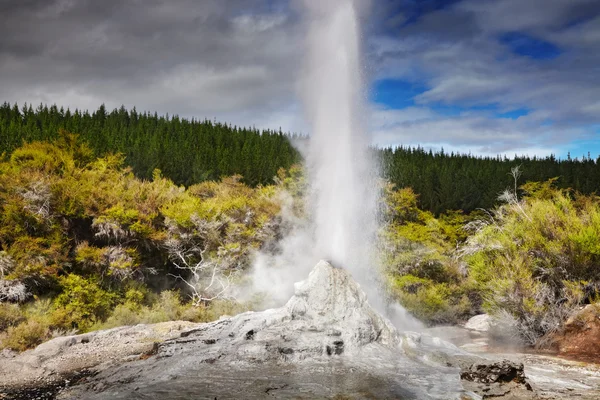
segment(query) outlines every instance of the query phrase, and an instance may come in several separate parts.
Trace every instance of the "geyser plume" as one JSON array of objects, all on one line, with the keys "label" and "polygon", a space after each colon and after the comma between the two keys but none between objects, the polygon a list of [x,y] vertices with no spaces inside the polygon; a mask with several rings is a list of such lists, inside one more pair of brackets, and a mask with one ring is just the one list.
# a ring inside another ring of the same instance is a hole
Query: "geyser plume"
[{"label": "geyser plume", "polygon": [[362,127],[362,100],[364,95],[361,72],[359,19],[357,13],[359,3],[354,0],[331,0],[324,2],[304,0],[309,22],[305,78],[301,90],[307,116],[311,126],[309,150],[306,158],[311,189],[310,208],[313,214],[315,250],[319,257],[331,260],[333,264],[350,269],[354,276],[364,283],[372,256],[370,249],[376,227],[375,209],[377,200],[373,164],[369,157],[367,137]]},{"label": "geyser plume", "polygon": [[282,305],[293,293],[293,283],[305,279],[312,267],[321,259],[326,259],[336,266],[349,269],[354,277],[367,289],[372,262],[371,246],[377,227],[375,209],[377,202],[373,163],[369,160],[368,141],[363,129],[361,117],[363,90],[360,62],[360,36],[358,10],[363,1],[351,0],[300,0],[306,23],[305,63],[298,85],[298,91],[303,101],[305,114],[311,128],[309,144],[301,149],[305,157],[310,190],[307,201],[308,221],[297,221],[284,203],[282,217],[295,227],[292,233],[278,243],[280,251],[275,254],[258,253],[254,263],[253,289],[268,293],[274,301],[271,305]]},{"label": "geyser plume", "polygon": [[259,254],[256,259],[254,271],[255,289],[266,291],[274,297],[275,305],[281,305],[293,294],[293,282],[305,279],[311,269],[319,259],[326,259],[336,266],[348,269],[365,290],[372,305],[402,328],[417,329],[420,325],[398,305],[386,305],[380,292],[376,274],[377,257],[374,251],[374,242],[378,228],[377,207],[378,202],[377,173],[369,148],[368,136],[363,128],[363,100],[365,95],[361,70],[359,13],[365,10],[368,0],[301,0],[308,24],[304,73],[299,85],[299,91],[311,129],[309,146],[305,150],[306,167],[310,184],[310,195],[308,200],[309,222],[295,223],[295,231],[279,243],[281,251],[276,256]]}]

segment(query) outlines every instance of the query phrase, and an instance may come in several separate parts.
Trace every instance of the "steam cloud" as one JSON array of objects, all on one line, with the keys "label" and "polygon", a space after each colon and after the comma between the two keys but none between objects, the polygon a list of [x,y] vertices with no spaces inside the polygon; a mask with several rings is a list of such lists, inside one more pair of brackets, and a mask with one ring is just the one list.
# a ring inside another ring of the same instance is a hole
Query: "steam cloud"
[{"label": "steam cloud", "polygon": [[[363,128],[364,92],[361,72],[359,10],[365,10],[367,2],[354,0],[331,0],[325,1],[303,0],[307,21],[306,63],[298,88],[311,129],[310,142],[305,155],[310,186],[308,209],[310,221],[294,221],[295,230],[279,244],[281,252],[275,256],[257,255],[254,270],[255,289],[264,290],[272,296],[276,305],[283,304],[293,293],[293,282],[304,279],[319,259],[326,259],[335,266],[348,269],[356,280],[362,285],[372,304],[393,319],[398,315],[403,326],[416,327],[408,321],[408,314],[399,306],[387,307],[378,289],[373,242],[377,232],[377,211],[378,195],[375,164],[370,156],[367,136]],[[283,217],[290,219],[292,214],[284,207]]]}]

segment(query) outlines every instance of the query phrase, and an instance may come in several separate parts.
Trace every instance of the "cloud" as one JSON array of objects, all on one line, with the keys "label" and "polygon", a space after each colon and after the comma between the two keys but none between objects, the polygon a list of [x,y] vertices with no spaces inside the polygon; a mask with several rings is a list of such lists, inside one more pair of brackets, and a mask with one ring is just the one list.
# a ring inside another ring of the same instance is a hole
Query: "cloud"
[{"label": "cloud", "polygon": [[103,103],[112,108],[121,105],[197,117],[211,117],[235,111],[277,112],[279,107],[293,102],[295,66],[299,57],[297,24],[282,12],[269,10],[268,1],[248,0],[205,0],[201,2],[186,0],[163,1],[111,0],[100,3],[88,0],[74,2],[70,0],[36,1],[9,0],[2,3],[0,22],[0,75],[4,78],[0,94],[3,101],[49,102],[71,107],[94,108]]},{"label": "cloud", "polygon": [[[600,3],[586,0],[567,2],[557,0],[541,1],[495,0],[486,2],[466,0],[421,16],[418,20],[393,35],[382,33],[371,37],[369,43],[370,59],[375,61],[375,77],[382,79],[401,79],[420,83],[429,89],[413,97],[414,105],[434,110],[440,106],[454,106],[472,110],[469,117],[451,118],[438,118],[425,122],[417,120],[408,122],[403,114],[401,129],[380,129],[376,135],[381,141],[389,143],[420,137],[420,141],[448,143],[459,146],[471,146],[476,152],[496,151],[500,152],[539,147],[558,150],[571,141],[591,136],[593,125],[599,124],[598,102],[600,90],[600,75],[597,69],[600,59]],[[514,121],[477,110],[482,105],[506,111],[528,109],[529,114]],[[477,137],[490,141],[487,147]]]},{"label": "cloud", "polygon": [[560,29],[573,22],[591,15],[597,14],[600,8],[596,0],[530,0],[526,1],[518,0],[495,0],[487,2],[476,0],[466,0],[456,5],[456,10],[474,14],[478,25],[482,31],[487,32],[532,31],[542,32]]},{"label": "cloud", "polygon": [[565,154],[578,148],[571,140],[575,137],[583,138],[587,136],[585,129],[576,127],[568,128],[558,128],[552,125],[540,125],[532,121],[530,116],[526,115],[515,118],[492,118],[484,112],[465,111],[456,115],[445,115],[426,107],[410,107],[398,110],[378,107],[372,110],[371,131],[373,143],[390,146],[419,146],[436,150],[443,148],[447,152],[469,153],[487,156],[505,155],[509,157],[525,154],[543,156],[554,154]]},{"label": "cloud", "polygon": [[[218,118],[236,124],[308,132],[298,101],[296,83],[303,56],[303,28],[298,0],[283,1],[261,0],[106,0],[5,0],[0,3],[0,101],[60,104],[73,108],[94,109],[104,102],[109,108],[121,106],[199,118]],[[367,75],[368,80],[395,79],[416,87],[405,101],[393,101],[393,91],[385,95],[389,110],[377,108],[371,114],[372,133],[380,145],[399,143],[439,143],[475,151],[554,150],[565,148],[572,141],[590,141],[594,134],[590,127],[600,125],[600,77],[596,66],[600,64],[600,4],[595,0],[486,0],[431,0],[424,2],[388,1],[361,1],[361,5],[371,4],[370,21],[365,15]],[[528,113],[518,118],[499,118],[500,114],[525,109]],[[443,115],[442,107],[458,108],[458,115]],[[556,53],[551,57],[544,57],[549,48]],[[528,56],[533,47],[539,56]]]}]

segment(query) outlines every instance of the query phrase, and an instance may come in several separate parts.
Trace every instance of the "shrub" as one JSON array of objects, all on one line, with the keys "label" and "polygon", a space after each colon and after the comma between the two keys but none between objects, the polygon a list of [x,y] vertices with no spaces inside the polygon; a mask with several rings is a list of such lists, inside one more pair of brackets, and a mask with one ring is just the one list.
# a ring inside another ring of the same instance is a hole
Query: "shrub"
[{"label": "shrub", "polygon": [[49,337],[49,326],[43,322],[31,319],[29,321],[23,322],[16,326],[12,326],[8,328],[6,337],[2,341],[0,347],[7,348],[18,351],[23,351],[38,345]]},{"label": "shrub", "polygon": [[71,317],[73,326],[84,331],[90,327],[94,322],[101,321],[108,317],[117,299],[116,295],[101,288],[93,278],[87,279],[77,275],[69,274],[68,276],[61,278],[60,282],[62,289],[62,293],[57,296],[54,303],[58,308],[62,307]]},{"label": "shrub", "polygon": [[31,295],[24,284],[22,282],[15,280],[5,280],[0,278],[0,302],[6,302],[4,301],[15,302],[23,302],[27,300]]},{"label": "shrub", "polygon": [[185,306],[181,312],[181,319],[194,322],[208,322],[216,320],[225,315],[232,316],[247,311],[251,310],[251,304],[247,304],[225,299],[220,299],[212,301],[208,304],[197,306]]},{"label": "shrub", "polygon": [[170,321],[179,319],[181,314],[182,308],[181,300],[178,291],[163,291],[160,295],[158,301],[152,305],[152,306],[144,316],[144,321],[148,323],[154,323]]},{"label": "shrub", "polygon": [[417,195],[409,188],[394,190],[393,185],[385,185],[384,190],[385,207],[384,212],[386,223],[381,231],[379,253],[382,259],[383,270],[387,277],[388,288],[391,297],[397,300],[411,313],[428,323],[455,323],[473,314],[478,303],[476,294],[466,278],[465,264],[455,257],[455,247],[466,235],[459,229],[465,219],[460,212],[455,212],[435,218],[431,213],[419,210],[417,206]]},{"label": "shrub", "polygon": [[25,317],[22,312],[19,306],[15,304],[4,303],[0,303],[0,331],[3,331],[12,326],[16,325],[25,320]]},{"label": "shrub", "polygon": [[395,279],[393,286],[394,290],[393,292],[398,301],[410,312],[421,320],[431,323],[456,323],[468,316],[472,311],[473,305],[466,294],[464,289],[454,285],[449,285],[445,283],[437,283],[429,279],[420,278],[412,275],[405,275]]},{"label": "shrub", "polygon": [[597,199],[574,196],[567,192],[553,189],[551,181],[544,183],[527,184],[522,187],[529,195],[519,200],[513,193],[507,192],[502,196],[506,203],[495,210],[488,219],[479,221],[474,232],[461,250],[468,265],[470,277],[480,290],[484,301],[483,306],[488,312],[502,316],[503,320],[513,320],[509,325],[515,327],[519,336],[528,344],[533,344],[542,336],[557,329],[579,304],[585,300],[587,283],[598,281],[600,274],[596,267],[600,261],[598,244],[600,240],[600,206]]},{"label": "shrub", "polygon": [[143,316],[148,309],[147,307],[142,308],[134,306],[129,303],[125,303],[116,306],[109,317],[103,322],[97,323],[92,326],[90,330],[108,329],[121,326],[134,325],[145,322]]}]

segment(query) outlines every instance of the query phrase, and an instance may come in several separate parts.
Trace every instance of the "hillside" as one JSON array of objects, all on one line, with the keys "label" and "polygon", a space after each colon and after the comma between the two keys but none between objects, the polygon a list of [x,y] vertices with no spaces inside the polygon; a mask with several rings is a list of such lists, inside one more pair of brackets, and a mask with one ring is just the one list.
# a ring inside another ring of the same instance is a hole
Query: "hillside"
[{"label": "hillside", "polygon": [[[116,152],[125,154],[125,161],[139,178],[150,179],[154,169],[160,169],[164,175],[177,184],[189,185],[236,174],[242,175],[244,183],[253,186],[271,184],[279,168],[288,168],[302,159],[291,141],[302,140],[302,136],[286,134],[280,131],[262,131],[205,120],[187,119],[176,116],[164,116],[122,108],[109,111],[103,106],[93,112],[65,109],[54,106],[41,105],[34,109],[30,104],[20,107],[16,104],[4,103],[0,108],[0,151],[9,154],[24,143],[36,140],[49,140],[57,137],[59,129],[77,133],[91,148],[97,157]],[[522,173],[519,183],[530,181],[541,182],[558,176],[556,187],[563,189],[570,188],[583,194],[596,193],[600,187],[600,163],[586,156],[576,159],[560,160],[553,156],[546,157],[484,158],[471,155],[427,151],[421,148],[399,147],[376,150],[382,166],[383,177],[399,187],[411,187],[419,196],[419,206],[438,215],[448,210],[462,210],[467,213],[479,208],[490,208],[497,205],[498,195],[515,184],[509,170],[518,165]]]}]

